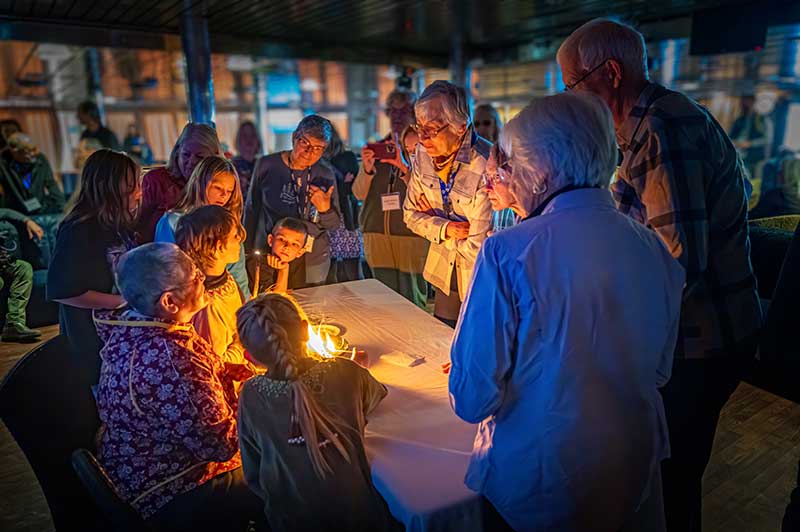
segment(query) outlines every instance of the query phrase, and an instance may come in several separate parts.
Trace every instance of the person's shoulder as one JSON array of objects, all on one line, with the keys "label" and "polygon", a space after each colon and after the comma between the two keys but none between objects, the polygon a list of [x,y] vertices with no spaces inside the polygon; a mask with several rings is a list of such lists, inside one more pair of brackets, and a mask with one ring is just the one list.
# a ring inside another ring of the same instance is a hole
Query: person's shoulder
[{"label": "person's shoulder", "polygon": [[145,173],[143,177],[143,182],[160,182],[166,179],[170,178],[168,170],[166,166],[157,166],[159,167],[152,168]]},{"label": "person's shoulder", "polygon": [[487,140],[479,135],[475,134],[475,140],[472,146],[473,152],[478,156],[484,159],[488,159],[492,145],[492,143]]},{"label": "person's shoulder", "polygon": [[312,166],[312,171],[314,175],[319,176],[326,177],[330,179],[335,179],[335,174],[331,162],[330,162],[324,158],[320,158],[320,160]]}]

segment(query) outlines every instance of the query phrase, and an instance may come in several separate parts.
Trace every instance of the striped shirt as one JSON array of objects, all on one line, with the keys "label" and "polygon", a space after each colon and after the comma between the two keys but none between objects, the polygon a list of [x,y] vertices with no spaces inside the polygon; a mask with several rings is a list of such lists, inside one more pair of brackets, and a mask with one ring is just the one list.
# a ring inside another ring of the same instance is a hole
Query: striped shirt
[{"label": "striped shirt", "polygon": [[734,146],[722,128],[706,109],[684,95],[650,82],[643,91],[627,119],[617,131],[617,139],[624,157],[611,190],[620,210],[654,229],[686,271],[686,287],[684,291],[679,339],[676,358],[704,358],[728,355],[755,337],[761,325],[762,314],[749,254],[750,248],[747,220],[747,173]]}]

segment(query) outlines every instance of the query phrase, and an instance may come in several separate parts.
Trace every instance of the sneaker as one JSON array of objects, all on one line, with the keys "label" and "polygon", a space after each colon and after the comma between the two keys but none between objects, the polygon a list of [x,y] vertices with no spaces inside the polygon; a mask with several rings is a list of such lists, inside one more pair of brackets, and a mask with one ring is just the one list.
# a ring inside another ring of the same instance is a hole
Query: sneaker
[{"label": "sneaker", "polygon": [[42,333],[37,330],[28,328],[26,325],[17,323],[9,323],[3,328],[1,340],[9,342],[34,342],[39,340]]}]

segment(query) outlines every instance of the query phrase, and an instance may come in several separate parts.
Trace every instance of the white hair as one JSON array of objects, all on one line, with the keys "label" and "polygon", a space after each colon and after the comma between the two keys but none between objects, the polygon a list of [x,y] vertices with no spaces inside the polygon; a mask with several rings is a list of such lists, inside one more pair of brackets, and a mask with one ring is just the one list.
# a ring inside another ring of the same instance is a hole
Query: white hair
[{"label": "white hair", "polygon": [[[423,119],[430,120],[440,118],[449,125],[456,127],[467,126],[471,125],[471,112],[466,92],[464,88],[442,80],[437,80],[430,84],[423,92],[415,104],[415,114]],[[436,101],[440,102],[442,115],[431,116],[430,104]]]},{"label": "white hair", "polygon": [[124,254],[119,261],[116,271],[116,280],[122,296],[134,310],[144,315],[155,316],[159,298],[166,291],[174,291],[182,295],[190,287],[194,268],[192,260],[177,245],[170,243],[148,243],[131,250]]},{"label": "white hair", "polygon": [[527,106],[506,125],[499,138],[499,146],[509,158],[512,172],[509,188],[523,207],[530,213],[544,197],[569,185],[607,187],[617,162],[617,148],[612,116],[607,106],[595,95],[569,92],[547,97],[533,102]]},{"label": "white hair", "polygon": [[642,34],[629,25],[607,19],[597,18],[586,23],[574,31],[561,45],[557,53],[557,60],[563,71],[565,64],[584,72],[589,71],[608,59],[613,59],[619,62],[627,75],[648,79],[647,58],[646,46]]}]

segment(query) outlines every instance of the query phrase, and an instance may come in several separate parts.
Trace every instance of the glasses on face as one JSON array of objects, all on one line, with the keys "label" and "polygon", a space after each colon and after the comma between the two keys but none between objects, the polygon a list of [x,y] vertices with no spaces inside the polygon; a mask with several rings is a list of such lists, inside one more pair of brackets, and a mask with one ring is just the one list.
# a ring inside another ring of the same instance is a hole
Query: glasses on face
[{"label": "glasses on face", "polygon": [[603,66],[608,60],[607,58],[600,63],[596,66],[587,72],[576,81],[571,84],[565,86],[565,91],[570,91],[572,90],[586,79],[597,70]]},{"label": "glasses on face", "polygon": [[428,139],[432,139],[439,135],[442,131],[448,127],[448,123],[437,128],[425,127],[419,124],[415,124],[411,126],[417,133],[420,139],[426,138]]},{"label": "glasses on face", "polygon": [[401,107],[389,107],[385,109],[387,116],[392,117],[397,117],[395,116],[403,117],[407,115],[411,114],[411,107],[407,106]]},{"label": "glasses on face", "polygon": [[481,127],[481,126],[485,127],[489,127],[493,125],[495,121],[488,119],[490,120],[478,120],[474,122],[475,126]]},{"label": "glasses on face", "polygon": [[326,145],[320,146],[311,144],[305,137],[301,137],[296,141],[302,151],[309,152],[316,154],[320,154],[323,153],[327,146]]},{"label": "glasses on face", "polygon": [[508,181],[512,174],[512,170],[510,161],[506,154],[495,144],[492,148],[492,153],[496,162],[496,171],[492,173],[488,171],[484,173],[487,187],[491,189],[496,185]]}]

